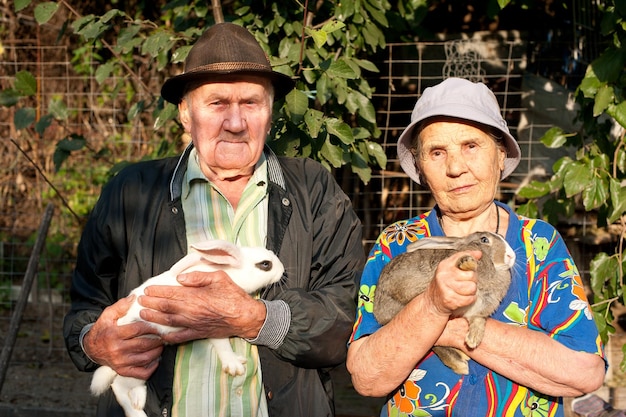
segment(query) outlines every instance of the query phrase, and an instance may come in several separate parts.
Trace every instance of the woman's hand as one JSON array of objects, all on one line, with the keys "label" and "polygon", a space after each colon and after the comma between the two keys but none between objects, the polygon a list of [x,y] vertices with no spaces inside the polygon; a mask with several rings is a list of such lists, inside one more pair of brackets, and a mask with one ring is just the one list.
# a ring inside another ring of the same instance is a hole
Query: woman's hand
[{"label": "woman's hand", "polygon": [[478,286],[477,282],[478,278],[476,271],[467,271],[459,269],[458,264],[460,258],[469,255],[478,260],[482,256],[482,252],[478,251],[465,251],[454,254],[440,262],[436,269],[435,276],[426,290],[423,295],[441,315],[453,316],[456,311],[472,304],[476,299]]},{"label": "woman's hand", "polygon": [[156,334],[156,330],[147,323],[139,322],[119,326],[116,321],[125,315],[134,300],[135,296],[130,296],[120,300],[105,309],[101,315],[84,337],[83,342],[85,353],[98,364],[108,366],[115,370],[118,374],[145,380],[149,378],[158,366],[159,359],[163,349],[163,342]]}]

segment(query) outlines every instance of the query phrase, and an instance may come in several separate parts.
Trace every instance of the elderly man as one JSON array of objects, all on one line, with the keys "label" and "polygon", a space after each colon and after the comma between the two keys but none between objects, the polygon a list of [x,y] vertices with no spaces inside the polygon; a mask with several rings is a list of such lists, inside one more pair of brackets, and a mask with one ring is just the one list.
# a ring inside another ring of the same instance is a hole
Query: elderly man
[{"label": "elderly man", "polygon": [[[147,380],[148,394],[145,411],[148,416],[334,416],[333,392],[328,370],[344,361],[355,305],[358,278],[364,262],[360,223],[349,202],[328,171],[312,160],[277,157],[264,144],[271,126],[273,98],[283,98],[295,85],[289,77],[273,71],[263,50],[247,30],[232,23],[217,24],[203,34],[189,52],[184,73],[166,81],[161,92],[164,99],[178,105],[181,124],[193,140],[180,157],[137,163],[119,173],[105,188],[89,219],[80,241],[72,288],[72,307],[65,319],[64,333],[69,354],[80,370],[91,371],[105,364],[121,375]],[[222,239],[244,246],[264,246],[276,253],[285,266],[285,278],[255,296],[244,293],[224,272],[183,274],[178,277],[181,287],[150,286],[139,300],[144,320],[182,328],[179,332],[153,338],[155,329],[143,322],[117,326],[117,319],[124,315],[133,300],[124,296],[145,280],[164,271],[186,254],[191,244],[208,239]],[[229,338],[236,353],[247,358],[245,375],[233,377],[223,372],[208,338]],[[124,416],[110,392],[100,398],[97,416]]]}]

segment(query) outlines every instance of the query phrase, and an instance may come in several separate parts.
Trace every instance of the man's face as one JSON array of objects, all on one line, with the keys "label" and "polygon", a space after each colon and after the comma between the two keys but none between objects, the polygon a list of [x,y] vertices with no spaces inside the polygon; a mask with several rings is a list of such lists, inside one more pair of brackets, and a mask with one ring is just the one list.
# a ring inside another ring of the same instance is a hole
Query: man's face
[{"label": "man's face", "polygon": [[185,130],[190,134],[199,155],[200,165],[205,175],[210,179],[232,179],[236,177],[250,175],[263,150],[266,138],[271,126],[272,106],[273,99],[271,82],[264,77],[247,77],[243,79],[228,80],[204,84],[188,93],[179,104],[179,115]]}]

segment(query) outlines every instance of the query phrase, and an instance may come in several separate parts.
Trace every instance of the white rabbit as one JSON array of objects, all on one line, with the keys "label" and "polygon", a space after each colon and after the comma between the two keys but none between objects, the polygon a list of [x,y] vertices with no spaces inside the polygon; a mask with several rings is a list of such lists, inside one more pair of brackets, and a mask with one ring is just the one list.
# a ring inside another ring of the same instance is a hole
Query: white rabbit
[{"label": "white rabbit", "polygon": [[[130,293],[138,296],[143,295],[145,287],[153,285],[180,285],[176,278],[180,274],[195,271],[211,272],[218,270],[224,270],[235,283],[248,293],[252,293],[266,286],[280,281],[284,272],[283,264],[273,252],[260,247],[239,247],[226,241],[211,240],[192,245],[190,252],[167,271],[149,279]],[[135,378],[120,376],[109,366],[101,366],[94,373],[91,385],[91,392],[95,395],[102,395],[110,386],[118,402],[124,410],[126,417],[147,417],[143,410],[147,395],[146,381]],[[228,339],[209,339],[213,346],[222,364],[222,369],[232,375],[242,375],[245,371],[245,358],[234,354]],[[135,299],[127,314],[118,320],[118,326],[144,320],[139,315],[142,308]],[[150,322],[163,335],[179,329]]]},{"label": "white rabbit", "polygon": [[[408,245],[406,252],[391,259],[381,272],[374,296],[374,314],[378,322],[383,325],[387,323],[407,304],[416,296],[424,292],[434,277],[435,271],[439,262],[455,253],[467,250],[480,250],[483,254],[479,261],[469,255],[459,259],[457,267],[464,271],[475,270],[478,274],[477,300],[471,305],[455,312],[454,317],[465,317],[470,325],[465,341],[468,347],[472,349],[477,347],[483,339],[486,320],[497,308],[506,294],[511,281],[510,269],[514,266],[516,257],[514,251],[501,236],[488,232],[477,232],[464,237],[430,237],[421,239]],[[456,348],[437,346],[432,349],[445,364],[459,374],[469,374],[468,356]]]}]

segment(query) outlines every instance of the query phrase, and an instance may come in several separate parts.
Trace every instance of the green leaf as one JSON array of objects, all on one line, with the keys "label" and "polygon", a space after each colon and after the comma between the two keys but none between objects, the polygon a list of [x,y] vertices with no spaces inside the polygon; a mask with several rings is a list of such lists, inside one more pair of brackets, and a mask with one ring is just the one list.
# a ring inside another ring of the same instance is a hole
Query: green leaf
[{"label": "green leaf", "polygon": [[550,192],[550,187],[548,183],[533,180],[519,190],[517,194],[522,198],[533,199],[542,197]]},{"label": "green leaf", "polygon": [[612,208],[612,210],[607,219],[608,223],[612,223],[619,219],[624,212],[626,212],[626,187],[622,187],[620,181],[614,178],[609,178],[609,190]]},{"label": "green leaf", "polygon": [[364,158],[360,153],[355,150],[351,154],[351,169],[353,173],[356,173],[364,184],[368,184],[371,178],[371,169]]},{"label": "green leaf", "polygon": [[38,24],[41,25],[47,23],[57,11],[59,6],[56,2],[45,2],[37,5],[34,10],[34,16]]},{"label": "green leaf", "polygon": [[48,107],[48,111],[55,119],[60,120],[67,120],[69,116],[69,112],[67,107],[65,103],[60,99],[54,98],[49,101]]},{"label": "green leaf", "polygon": [[21,108],[16,111],[14,117],[14,124],[16,129],[20,130],[28,127],[35,122],[36,117],[36,113],[34,108],[26,107],[28,108]]},{"label": "green leaf", "polygon": [[307,127],[307,131],[312,138],[317,138],[323,124],[324,120],[324,113],[320,111],[313,109],[308,109],[304,116],[304,121]]},{"label": "green leaf", "polygon": [[609,48],[602,53],[597,59],[592,62],[593,70],[599,80],[603,82],[616,82],[624,71],[624,67],[626,63],[626,51],[621,49]]},{"label": "green leaf", "polygon": [[379,143],[371,141],[367,141],[367,148],[369,155],[374,157],[377,163],[380,168],[385,169],[387,162],[387,156],[383,148]]},{"label": "green leaf", "polygon": [[607,344],[608,338],[608,331],[607,322],[605,318],[605,315],[601,312],[595,312],[594,310],[594,320],[601,336],[602,341]]},{"label": "green leaf", "polygon": [[300,90],[294,89],[285,96],[286,108],[289,113],[296,124],[300,123],[303,120],[304,116],[308,109],[309,100],[305,93]]},{"label": "green leaf", "polygon": [[593,109],[593,116],[597,117],[605,111],[609,105],[613,103],[615,97],[613,87],[606,85],[602,85],[598,91],[595,97]]},{"label": "green leaf", "polygon": [[624,128],[626,128],[626,101],[622,101],[622,102],[615,106],[614,106],[606,112],[612,117]]},{"label": "green leaf", "polygon": [[358,113],[362,118],[371,123],[374,124],[376,123],[376,111],[373,105],[369,99],[365,96],[357,91],[353,91],[352,93],[348,95],[348,100],[351,104],[347,106],[352,113]]},{"label": "green leaf", "polygon": [[169,51],[172,43],[172,36],[168,33],[163,31],[159,31],[149,36],[142,45],[142,49],[141,50],[142,54],[148,54],[153,57],[156,57],[160,52],[165,50]]},{"label": "green leaf", "polygon": [[601,178],[593,176],[591,181],[589,185],[583,190],[583,204],[586,210],[590,211],[601,206],[606,203],[608,195],[608,190],[609,186],[607,182]]},{"label": "green leaf", "polygon": [[107,23],[115,17],[119,16],[123,16],[124,14],[121,10],[117,9],[112,9],[108,11],[99,19],[104,23]]},{"label": "green leaf", "polygon": [[51,125],[54,120],[54,116],[50,114],[46,114],[38,120],[35,124],[34,128],[37,134],[41,135],[42,136],[47,128]]},{"label": "green leaf", "polygon": [[520,215],[531,218],[537,218],[539,214],[538,213],[538,209],[536,204],[532,201],[528,201],[527,203],[520,205],[516,211]]},{"label": "green leaf", "polygon": [[76,134],[71,134],[57,143],[57,149],[61,149],[65,151],[71,152],[76,151],[83,149],[86,145],[86,140],[83,136]]},{"label": "green leaf", "polygon": [[594,72],[592,67],[590,65],[587,69],[585,76],[582,81],[578,88],[583,94],[587,98],[594,98],[596,94],[599,89],[603,84],[598,78]]},{"label": "green leaf", "polygon": [[72,152],[81,150],[86,146],[87,142],[84,136],[79,135],[73,132],[72,134],[62,139],[58,142],[53,154],[52,158],[54,165],[55,170],[58,172],[65,161],[70,156]]},{"label": "green leaf", "polygon": [[342,142],[346,144],[350,144],[354,142],[354,140],[350,126],[341,120],[334,118],[328,118],[325,123],[328,132],[333,135],[339,138]]},{"label": "green leaf", "polygon": [[316,47],[317,48],[322,48],[326,42],[328,38],[328,33],[322,30],[315,30],[308,28],[307,27],[306,32],[313,40]]},{"label": "green leaf", "polygon": [[171,103],[166,103],[163,109],[156,112],[155,116],[154,129],[157,130],[164,126],[166,122],[175,118],[178,110],[176,106]]},{"label": "green leaf", "polygon": [[129,121],[131,121],[135,119],[140,113],[144,111],[145,107],[145,102],[144,100],[140,100],[132,105],[128,112],[127,117]]},{"label": "green leaf", "polygon": [[323,25],[321,29],[327,33],[329,34],[342,29],[346,26],[343,22],[337,20],[333,20],[329,22],[328,22]]},{"label": "green leaf", "polygon": [[337,77],[347,79],[353,79],[357,78],[357,74],[353,70],[343,59],[338,59],[340,60],[333,61],[330,65],[326,72],[330,78]]},{"label": "green leaf", "polygon": [[172,56],[171,63],[177,63],[182,62],[187,58],[188,54],[192,47],[192,45],[185,45],[175,50]]},{"label": "green leaf", "polygon": [[18,92],[23,96],[32,96],[36,94],[37,90],[37,85],[35,77],[31,73],[27,71],[20,71],[16,74],[15,78],[14,89]]},{"label": "green leaf", "polygon": [[374,50],[376,50],[378,46],[383,47],[385,46],[385,39],[384,35],[378,27],[374,23],[367,21],[364,26],[362,34],[367,44]]},{"label": "green leaf", "polygon": [[541,139],[541,141],[546,147],[551,148],[558,148],[563,146],[566,142],[568,137],[575,136],[575,133],[567,134],[559,127],[552,127],[545,133]]},{"label": "green leaf", "polygon": [[14,89],[8,89],[4,90],[0,90],[0,106],[11,107],[17,104],[19,100],[20,94]]},{"label": "green leaf", "polygon": [[114,67],[114,62],[110,61],[106,63],[98,66],[95,72],[95,78],[98,84],[102,84],[105,81],[110,77]]},{"label": "green leaf", "polygon": [[79,18],[74,21],[71,25],[71,26],[75,33],[80,34],[81,30],[85,29],[86,26],[91,24],[92,22],[96,20],[96,16],[92,14],[90,14]]},{"label": "green leaf", "polygon": [[564,183],[563,185],[568,198],[580,193],[587,187],[588,187],[592,179],[593,174],[588,167],[583,164],[578,162],[574,162],[568,166],[567,170],[564,177]]},{"label": "green leaf", "polygon": [[363,0],[362,3],[364,7],[372,18],[381,25],[385,27],[389,27],[389,23],[385,15],[385,11],[377,6],[380,6],[377,4],[373,4],[367,0]]},{"label": "green leaf", "polygon": [[338,168],[342,166],[343,162],[343,151],[340,146],[336,146],[332,144],[328,136],[322,145],[320,153],[333,167]]},{"label": "green leaf", "polygon": [[[90,40],[98,38],[101,34],[107,30],[109,26],[99,20],[92,20],[92,21],[84,25],[80,30],[76,31],[77,34],[83,36],[86,40]],[[77,20],[75,23],[79,21]]]},{"label": "green leaf", "polygon": [[60,149],[57,147],[54,152],[53,155],[53,162],[55,167],[55,171],[57,172],[61,169],[62,165],[65,161],[69,157],[71,153],[62,149]]},{"label": "green leaf", "polygon": [[32,0],[15,0],[14,3],[14,10],[16,13],[19,12],[27,7],[31,4]]},{"label": "green leaf", "polygon": [[379,70],[374,63],[368,60],[360,59],[354,59],[360,67],[368,71],[377,73],[380,72]]},{"label": "green leaf", "polygon": [[127,27],[120,30],[120,33],[117,39],[117,46],[121,49],[121,53],[127,53],[131,51],[143,42],[143,38],[137,35],[141,28],[139,25],[133,25],[128,27]]},{"label": "green leaf", "polygon": [[618,262],[615,256],[609,256],[605,253],[599,253],[590,263],[590,267],[591,285],[593,293],[597,296],[602,294],[607,281],[613,280],[617,280],[616,272],[619,268]]}]

